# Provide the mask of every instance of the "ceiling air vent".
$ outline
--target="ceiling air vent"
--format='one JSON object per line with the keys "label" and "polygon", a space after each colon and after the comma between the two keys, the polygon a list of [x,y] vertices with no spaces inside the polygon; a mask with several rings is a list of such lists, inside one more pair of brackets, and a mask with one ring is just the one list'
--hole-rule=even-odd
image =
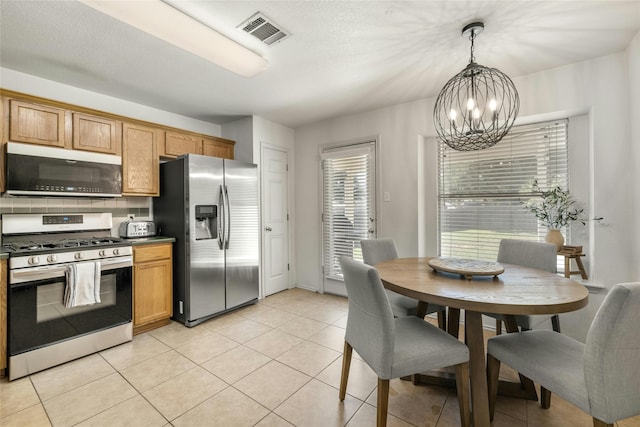
{"label": "ceiling air vent", "polygon": [[261,41],[268,45],[270,45],[283,40],[290,35],[278,25],[259,12],[245,21],[237,27],[259,39]]}

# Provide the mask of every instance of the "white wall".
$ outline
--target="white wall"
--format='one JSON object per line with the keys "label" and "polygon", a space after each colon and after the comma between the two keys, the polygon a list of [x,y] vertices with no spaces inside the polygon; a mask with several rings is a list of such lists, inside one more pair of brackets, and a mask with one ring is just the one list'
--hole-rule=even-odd
{"label": "white wall", "polygon": [[9,90],[88,108],[104,112],[132,118],[157,124],[169,126],[213,136],[221,136],[221,129],[219,125],[198,120],[117,98],[86,90],[5,68],[0,68],[0,87]]}
{"label": "white wall", "polygon": [[[319,145],[355,140],[360,138],[378,136],[378,160],[380,183],[378,190],[379,209],[377,226],[379,237],[394,237],[401,256],[417,255],[419,241],[417,232],[418,214],[417,198],[418,188],[417,175],[418,135],[433,133],[431,124],[427,120],[433,108],[433,100],[421,100],[411,103],[397,105],[369,112],[326,121],[296,129],[296,184],[295,203],[297,215],[296,238],[298,286],[319,290],[321,278],[320,266],[321,254],[321,240],[319,162]],[[381,202],[383,192],[390,192],[391,202]],[[435,242],[427,254],[436,255]],[[435,217],[427,221],[435,223]]]}
{"label": "white wall", "polygon": [[631,180],[628,83],[626,55],[620,53],[539,73],[514,80],[521,94],[521,115],[525,116],[557,111],[589,109],[591,124],[591,140],[583,142],[583,150],[592,149],[591,189],[592,215],[605,217],[601,223],[589,223],[593,227],[592,252],[588,254],[592,261],[592,281],[603,284],[607,288],[616,283],[633,279],[634,263],[631,257],[632,243],[629,231],[633,224],[629,191]]}
{"label": "white wall", "polygon": [[253,117],[248,117],[241,119],[222,125],[222,137],[236,141],[234,149],[234,158],[243,162],[254,163],[253,136]]}
{"label": "white wall", "polygon": [[640,280],[640,237],[640,222],[637,218],[640,213],[640,32],[638,32],[627,50],[629,85],[629,97],[631,144],[631,169],[633,173],[631,182],[635,184],[632,188],[629,195],[633,203],[633,221],[630,234],[633,242],[633,249],[631,258],[634,269],[633,280]]}
{"label": "white wall", "polygon": [[[590,188],[591,213],[605,218],[601,224],[592,222],[592,253],[587,254],[592,264],[591,282],[609,288],[615,283],[640,279],[632,256],[634,245],[629,231],[634,228],[630,187],[634,182],[630,172],[633,166],[640,166],[640,160],[633,163],[630,158],[630,134],[628,56],[637,59],[636,46],[630,54],[619,53],[514,79],[521,98],[520,121],[536,116],[556,116],[587,111],[590,121],[590,137],[578,142],[583,150],[590,150]],[[374,134],[379,136],[381,186],[378,190],[378,201],[385,190],[391,193],[391,202],[381,202],[378,218],[378,236],[395,238],[401,256],[419,255],[418,227],[418,159],[426,150],[428,168],[437,168],[437,152],[428,146],[418,154],[417,148],[422,135],[433,136],[432,110],[435,99],[431,98],[313,124],[296,129],[296,206],[298,217],[296,230],[298,285],[320,290],[320,253],[321,249],[318,145],[350,140]],[[429,235],[435,236],[436,221],[435,209],[426,209],[425,216]],[[572,322],[573,335],[582,338],[590,321]],[[425,255],[436,255],[436,241],[421,250]],[[431,184],[432,190],[426,206],[437,205],[435,186]],[[591,307],[582,314],[592,317],[594,311]],[[594,304],[599,305],[601,297],[594,297]]]}

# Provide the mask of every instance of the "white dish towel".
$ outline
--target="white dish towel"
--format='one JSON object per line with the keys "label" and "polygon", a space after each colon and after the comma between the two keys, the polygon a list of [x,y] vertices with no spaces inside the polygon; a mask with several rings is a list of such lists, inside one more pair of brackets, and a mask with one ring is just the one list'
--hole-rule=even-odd
{"label": "white dish towel", "polygon": [[100,303],[100,285],[101,265],[99,261],[89,262],[74,263],[67,266],[66,275],[67,283],[64,296],[64,303],[65,307],[70,308],[85,305]]}

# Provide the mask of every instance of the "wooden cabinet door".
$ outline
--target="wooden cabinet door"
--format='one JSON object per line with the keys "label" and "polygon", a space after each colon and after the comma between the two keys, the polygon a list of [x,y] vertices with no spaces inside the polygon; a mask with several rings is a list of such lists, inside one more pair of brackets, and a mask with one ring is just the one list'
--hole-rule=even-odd
{"label": "wooden cabinet door", "polygon": [[145,126],[127,123],[123,123],[122,128],[122,158],[123,180],[123,195],[134,195],[159,196],[159,167],[158,142],[160,133],[157,129]]}
{"label": "wooden cabinet door", "polygon": [[172,315],[173,302],[172,293],[173,289],[172,262],[172,244],[158,244],[146,246],[134,247],[134,274],[133,278],[134,294],[134,332],[144,330],[144,326],[154,322],[169,319]]}
{"label": "wooden cabinet door", "polygon": [[45,145],[63,148],[65,147],[65,110],[58,108],[29,103],[16,100],[10,100],[10,140],[16,142],[20,142]]}
{"label": "wooden cabinet door", "polygon": [[235,142],[227,139],[214,137],[207,137],[203,139],[203,155],[218,157],[229,159],[234,159],[234,146]]}
{"label": "wooden cabinet door", "polygon": [[119,155],[121,150],[121,136],[116,121],[95,116],[79,113],[73,113],[73,149],[97,152],[109,154]]}
{"label": "wooden cabinet door", "polygon": [[170,157],[176,157],[185,154],[202,154],[202,139],[198,136],[191,135],[177,132],[171,132],[167,131],[165,135],[164,153],[161,154]]}
{"label": "wooden cabinet door", "polygon": [[172,314],[172,291],[171,286],[172,268],[170,259],[158,261],[149,262],[134,266],[134,285],[135,289],[134,300],[134,327],[143,325],[152,322],[165,319],[170,318]]}
{"label": "wooden cabinet door", "polygon": [[6,270],[7,260],[0,260],[0,371],[4,372],[7,365],[6,361],[7,347],[7,268]]}

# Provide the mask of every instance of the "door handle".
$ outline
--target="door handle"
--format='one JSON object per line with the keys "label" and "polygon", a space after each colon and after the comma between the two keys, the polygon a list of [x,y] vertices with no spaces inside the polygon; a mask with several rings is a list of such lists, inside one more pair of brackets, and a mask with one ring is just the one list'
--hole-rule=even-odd
{"label": "door handle", "polygon": [[219,188],[218,200],[218,204],[220,212],[219,213],[219,217],[217,221],[218,237],[218,244],[220,250],[224,249],[225,220],[225,216],[226,214],[225,210],[223,188],[221,184]]}
{"label": "door handle", "polygon": [[266,229],[265,230],[269,232],[273,231],[272,230],[272,228],[268,226],[264,228]]}
{"label": "door handle", "polygon": [[225,183],[224,188],[224,196],[226,204],[225,207],[225,218],[227,222],[226,226],[225,249],[229,249],[230,240],[231,232],[231,213],[230,204],[227,185]]}

